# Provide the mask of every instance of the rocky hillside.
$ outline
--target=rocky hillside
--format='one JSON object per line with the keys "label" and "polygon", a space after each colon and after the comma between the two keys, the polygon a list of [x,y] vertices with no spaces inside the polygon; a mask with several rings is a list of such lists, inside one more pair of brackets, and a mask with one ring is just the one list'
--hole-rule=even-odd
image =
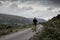
{"label": "rocky hillside", "polygon": [[30,40],[60,40],[60,14],[54,17],[50,20],[48,22],[41,24],[44,25],[44,30],[42,32],[38,32],[35,36],[34,34],[34,38],[33,36]]}

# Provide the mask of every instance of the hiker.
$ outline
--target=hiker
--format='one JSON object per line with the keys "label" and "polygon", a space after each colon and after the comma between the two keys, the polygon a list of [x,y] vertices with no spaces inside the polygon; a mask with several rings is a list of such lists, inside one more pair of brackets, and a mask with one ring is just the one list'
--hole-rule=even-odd
{"label": "hiker", "polygon": [[33,21],[35,28],[37,24],[37,20],[36,17],[34,17]]}

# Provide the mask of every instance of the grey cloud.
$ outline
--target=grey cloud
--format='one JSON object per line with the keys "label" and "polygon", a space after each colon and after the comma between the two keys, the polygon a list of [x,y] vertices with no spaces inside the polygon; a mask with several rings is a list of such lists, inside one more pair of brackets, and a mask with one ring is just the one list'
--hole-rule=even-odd
{"label": "grey cloud", "polygon": [[18,1],[22,3],[31,4],[36,4],[40,5],[41,4],[42,5],[55,7],[60,7],[60,0],[0,0],[1,1],[6,1],[17,2]]}
{"label": "grey cloud", "polygon": [[20,9],[25,10],[30,10],[34,8],[30,7],[23,7]]}
{"label": "grey cloud", "polygon": [[60,0],[49,0],[53,2],[54,3],[58,3],[56,4],[60,3]]}
{"label": "grey cloud", "polygon": [[59,7],[60,9],[60,0],[0,0],[1,1],[5,1],[3,2],[7,1],[14,2],[20,1],[18,2],[22,3],[26,4],[24,3],[29,4],[35,4],[47,6],[51,7],[49,6],[54,7]]}
{"label": "grey cloud", "polygon": [[60,0],[50,0],[52,3],[54,7],[54,5],[60,7]]}
{"label": "grey cloud", "polygon": [[60,8],[59,4],[60,6],[60,0],[16,0],[21,2],[24,3],[28,2],[31,3],[35,3],[44,5],[49,6],[57,6],[58,7],[59,6]]}
{"label": "grey cloud", "polygon": [[58,13],[60,13],[60,10],[55,11]]}
{"label": "grey cloud", "polygon": [[5,0],[0,0],[1,1],[7,1]]}
{"label": "grey cloud", "polygon": [[12,8],[16,9],[27,10],[32,10],[33,8],[32,7],[28,7],[24,6],[21,8],[18,7],[18,4],[14,3],[13,2],[10,6],[10,8],[14,9]]}
{"label": "grey cloud", "polygon": [[3,4],[4,3],[0,2],[0,6],[3,6]]}
{"label": "grey cloud", "polygon": [[1,1],[18,1],[25,2],[29,1],[38,2],[47,3],[45,4],[50,3],[58,3],[56,4],[60,3],[60,0],[0,0]]}
{"label": "grey cloud", "polygon": [[18,8],[18,5],[14,3],[13,2],[10,6],[10,8]]}
{"label": "grey cloud", "polygon": [[55,8],[53,8],[49,7],[51,8],[46,9],[50,11],[55,10]]}
{"label": "grey cloud", "polygon": [[11,2],[15,1],[19,1],[17,0],[0,0],[1,1],[13,1]]}
{"label": "grey cloud", "polygon": [[60,7],[60,0],[22,0],[22,2],[27,2],[32,3],[36,3],[40,5],[41,4],[47,6],[58,7]]}

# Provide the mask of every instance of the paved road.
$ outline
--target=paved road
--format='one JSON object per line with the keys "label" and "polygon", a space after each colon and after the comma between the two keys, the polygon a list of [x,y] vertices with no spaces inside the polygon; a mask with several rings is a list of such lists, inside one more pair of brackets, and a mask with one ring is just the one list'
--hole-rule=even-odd
{"label": "paved road", "polygon": [[[32,32],[31,28],[29,28],[23,31],[18,32],[11,34],[6,35],[1,37],[0,40],[27,40],[35,34],[36,33]],[[41,25],[37,25],[37,31],[42,31],[43,26]]]}
{"label": "paved road", "polygon": [[12,34],[6,35],[1,37],[0,40],[27,40],[35,34],[35,33],[32,32],[31,28],[25,30],[24,31],[18,32]]}

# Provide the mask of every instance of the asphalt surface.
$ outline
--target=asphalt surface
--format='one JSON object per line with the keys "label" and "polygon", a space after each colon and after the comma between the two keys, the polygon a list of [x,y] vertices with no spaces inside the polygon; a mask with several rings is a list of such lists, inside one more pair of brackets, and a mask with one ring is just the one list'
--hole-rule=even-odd
{"label": "asphalt surface", "polygon": [[[33,28],[27,28],[29,29],[26,29],[23,31],[18,32],[10,34],[0,37],[0,40],[29,40],[30,37],[34,37],[32,36],[36,33],[32,32],[32,30],[31,29]],[[42,31],[43,27],[42,25],[37,25],[37,29],[36,27],[37,32],[40,31]]]}
{"label": "asphalt surface", "polygon": [[29,29],[27,29],[23,31],[18,32],[10,34],[0,37],[0,40],[29,40],[29,38],[33,36],[35,33],[33,32],[32,31],[30,27]]}

